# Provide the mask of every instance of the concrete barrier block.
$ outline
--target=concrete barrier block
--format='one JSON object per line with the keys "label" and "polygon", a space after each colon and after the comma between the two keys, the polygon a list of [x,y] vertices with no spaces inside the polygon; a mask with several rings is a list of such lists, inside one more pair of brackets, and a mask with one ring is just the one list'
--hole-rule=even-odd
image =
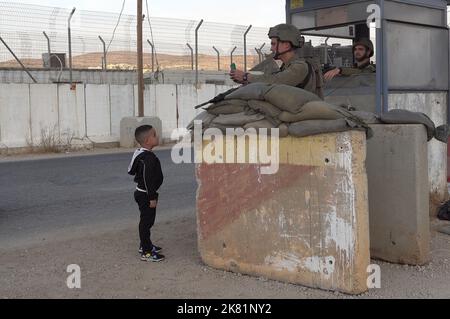
{"label": "concrete barrier block", "polygon": [[[201,257],[206,264],[214,268],[296,284],[353,294],[359,294],[367,291],[367,269],[370,264],[367,180],[365,165],[366,153],[366,139],[364,133],[355,131],[302,138],[282,138],[279,145],[280,165],[278,173],[271,175],[262,175],[262,164],[198,164],[196,170],[199,187],[197,195],[198,240]],[[204,150],[208,150],[208,145],[204,144]]]}
{"label": "concrete barrier block", "polygon": [[[424,113],[438,126],[442,125],[447,123],[447,107],[448,105],[446,92],[407,92],[409,93],[389,94],[389,109],[404,109],[415,112],[420,112]],[[447,186],[447,162],[446,157],[447,149],[447,145],[434,139],[428,143],[428,177],[430,182],[429,186],[430,198],[430,216],[437,217],[437,210],[443,202],[447,201],[449,197]]]}
{"label": "concrete barrier block", "polygon": [[30,97],[29,86],[28,84],[0,84],[0,143],[6,148],[26,147],[31,141]]}
{"label": "concrete barrier block", "polygon": [[155,117],[146,117],[142,118],[134,117],[126,117],[121,120],[120,139],[120,147],[127,148],[132,148],[137,145],[135,141],[135,136],[134,136],[136,128],[143,125],[150,125],[154,127],[158,133],[160,140],[160,144],[162,141],[162,123],[160,119]]}
{"label": "concrete barrier block", "polygon": [[395,263],[418,265],[426,264],[430,259],[430,229],[429,206],[428,149],[426,131],[424,125],[370,125],[374,131],[374,137],[368,141],[367,171],[369,184],[370,222],[370,230],[371,252],[372,257]]}

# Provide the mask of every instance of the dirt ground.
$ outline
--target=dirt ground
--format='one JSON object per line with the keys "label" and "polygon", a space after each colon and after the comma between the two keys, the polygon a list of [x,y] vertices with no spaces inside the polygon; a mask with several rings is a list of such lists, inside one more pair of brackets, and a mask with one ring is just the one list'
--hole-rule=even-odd
{"label": "dirt ground", "polygon": [[[0,249],[0,298],[87,298],[164,299],[169,298],[182,299],[225,298],[254,299],[353,298],[450,298],[450,237],[433,231],[432,240],[433,262],[425,267],[403,266],[374,261],[382,267],[382,288],[372,290],[361,296],[350,296],[267,280],[263,278],[254,278],[212,269],[203,265],[197,252],[196,221],[194,216],[156,224],[154,235],[155,243],[164,247],[167,260],[161,263],[146,263],[140,261],[137,251],[137,233],[135,224],[121,225],[114,230],[108,229],[99,229],[96,233],[76,232],[59,236],[52,239],[47,238],[28,246]],[[66,280],[69,275],[66,270],[69,264],[78,264],[81,268],[81,289],[71,290],[66,287]],[[435,222],[433,228],[446,223]]]}

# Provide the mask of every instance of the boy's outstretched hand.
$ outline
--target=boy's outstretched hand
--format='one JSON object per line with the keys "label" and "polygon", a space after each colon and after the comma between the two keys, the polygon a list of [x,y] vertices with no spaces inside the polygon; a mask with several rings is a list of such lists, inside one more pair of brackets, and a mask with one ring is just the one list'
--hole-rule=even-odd
{"label": "boy's outstretched hand", "polygon": [[150,208],[153,208],[151,209],[156,208],[157,208],[157,200],[153,200],[155,201],[150,201]]}

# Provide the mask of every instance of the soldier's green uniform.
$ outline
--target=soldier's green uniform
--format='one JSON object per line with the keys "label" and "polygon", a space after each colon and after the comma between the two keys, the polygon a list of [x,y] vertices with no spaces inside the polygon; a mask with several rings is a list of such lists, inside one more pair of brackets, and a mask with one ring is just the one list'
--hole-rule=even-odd
{"label": "soldier's green uniform", "polygon": [[[312,63],[305,61],[305,59],[296,56],[282,65],[279,71],[272,73],[261,75],[248,74],[245,82],[250,83],[261,82],[271,84],[282,84],[296,87],[304,89],[314,93],[323,99],[323,91],[322,87],[323,81],[322,73],[320,71],[315,69]],[[304,38],[295,26],[286,24],[280,24],[270,29],[269,34],[269,38],[276,38],[284,42],[291,42],[293,51],[304,46]],[[277,56],[281,53],[277,52]]]}
{"label": "soldier's green uniform", "polygon": [[376,73],[376,67],[375,65],[370,63],[367,63],[358,67],[358,66],[352,67],[354,68],[344,67],[340,68],[341,72],[340,71],[340,75],[347,76],[356,75],[366,73]]}
{"label": "soldier's green uniform", "polygon": [[281,66],[280,70],[274,73],[270,74],[259,75],[249,74],[248,77],[248,83],[261,82],[271,84],[283,84],[297,87],[301,85],[306,86],[304,82],[307,78],[309,73],[309,67],[307,63],[299,58],[295,57],[289,61]]}

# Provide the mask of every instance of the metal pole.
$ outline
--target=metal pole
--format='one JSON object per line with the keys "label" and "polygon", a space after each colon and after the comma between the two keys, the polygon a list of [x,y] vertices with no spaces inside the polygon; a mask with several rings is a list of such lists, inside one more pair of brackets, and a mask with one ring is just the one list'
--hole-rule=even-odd
{"label": "metal pole", "polygon": [[71,20],[76,10],[75,6],[72,10],[68,19],[68,34],[69,52],[69,57],[70,81],[71,86],[73,82],[72,65],[72,52],[71,33]]}
{"label": "metal pole", "polygon": [[144,117],[144,88],[143,65],[143,11],[142,0],[137,0],[137,62],[138,84],[138,103],[139,117]]}
{"label": "metal pole", "polygon": [[220,53],[218,49],[214,46],[213,45],[213,49],[216,51],[218,59],[218,71],[220,71]]}
{"label": "metal pole", "polygon": [[106,44],[102,37],[100,35],[99,38],[103,45],[103,58],[104,66],[104,68],[102,63],[102,69],[107,70],[107,59]]}
{"label": "metal pole", "polygon": [[244,72],[247,72],[247,35],[251,29],[252,27],[252,25],[250,25],[244,34]]}
{"label": "metal pole", "polygon": [[198,32],[200,28],[204,21],[203,18],[198,25],[195,31],[195,56],[196,64],[195,68],[196,72],[196,87],[198,87]]}
{"label": "metal pole", "polygon": [[192,47],[189,43],[185,44],[187,45],[191,53],[191,70],[194,70],[194,52]]}
{"label": "metal pole", "polygon": [[22,68],[29,76],[33,81],[34,83],[38,83],[29,71],[25,66],[15,54],[13,51],[7,44],[3,39],[4,38],[0,37],[0,40],[5,46],[8,50],[13,56],[16,60],[21,66]]}
{"label": "metal pole", "polygon": [[255,52],[256,51],[258,55],[259,63],[261,63],[262,62],[261,53],[258,48],[255,48]]}
{"label": "metal pole", "polygon": [[43,33],[47,40],[48,50],[48,60],[47,62],[50,68],[51,68],[51,48],[50,39],[44,30]]}
{"label": "metal pole", "polygon": [[328,64],[328,42],[330,38],[331,37],[327,37],[325,41],[324,59],[324,63],[325,65]]}
{"label": "metal pole", "polygon": [[231,60],[231,64],[233,64],[234,60],[233,62],[233,56],[237,48],[237,46],[235,46],[231,52],[230,56]]}
{"label": "metal pole", "polygon": [[148,44],[151,46],[152,51],[151,55],[152,65],[152,74],[154,71],[154,47],[153,43],[149,42],[151,41],[147,39]]}
{"label": "metal pole", "polygon": [[259,52],[261,57],[261,61],[260,64],[264,59],[264,55],[262,51],[263,48],[265,47],[266,43],[263,43],[261,47],[259,48]]}

